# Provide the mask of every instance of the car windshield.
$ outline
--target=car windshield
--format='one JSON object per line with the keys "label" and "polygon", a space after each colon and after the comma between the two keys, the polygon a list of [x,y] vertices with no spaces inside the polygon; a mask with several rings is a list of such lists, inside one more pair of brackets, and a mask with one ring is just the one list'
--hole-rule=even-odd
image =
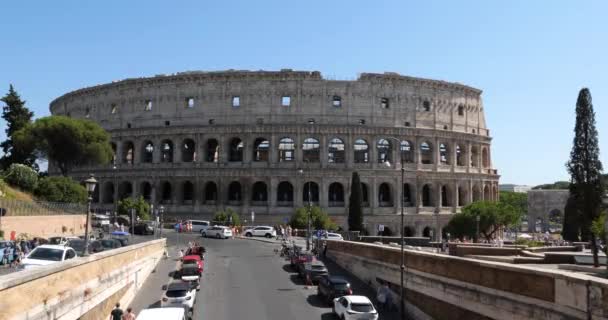
{"label": "car windshield", "polygon": [[182,276],[187,276],[198,275],[198,270],[195,268],[183,268],[181,272]]}
{"label": "car windshield", "polygon": [[352,305],[351,303],[351,308],[353,311],[360,312],[372,312],[374,309],[372,305],[371,304],[363,303],[353,303]]}
{"label": "car windshield", "polygon": [[28,257],[30,259],[46,260],[51,261],[61,261],[63,256],[63,250],[59,249],[43,248],[38,248],[34,249]]}
{"label": "car windshield", "polygon": [[84,241],[74,240],[70,241],[69,242],[69,246],[73,248],[74,250],[79,251],[83,251],[84,249]]}
{"label": "car windshield", "polygon": [[170,290],[166,292],[166,296],[170,298],[186,297],[187,291],[185,290]]}
{"label": "car windshield", "polygon": [[325,270],[326,268],[325,266],[321,265],[312,265],[311,268],[312,266],[312,270]]}
{"label": "car windshield", "polygon": [[60,244],[61,240],[61,238],[59,237],[51,237],[53,238],[49,238],[49,244]]}
{"label": "car windshield", "polygon": [[349,285],[345,283],[336,283],[338,284],[333,284],[334,289],[339,290],[347,290],[349,287]]}

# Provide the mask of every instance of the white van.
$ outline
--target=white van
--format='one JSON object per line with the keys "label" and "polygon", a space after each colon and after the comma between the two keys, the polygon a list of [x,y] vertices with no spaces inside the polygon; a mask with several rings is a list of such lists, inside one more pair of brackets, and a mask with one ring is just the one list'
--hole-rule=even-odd
{"label": "white van", "polygon": [[186,316],[185,309],[181,308],[155,308],[153,309],[145,309],[140,312],[136,319],[137,320],[186,320]]}
{"label": "white van", "polygon": [[191,222],[192,224],[192,232],[201,233],[202,230],[206,231],[209,226],[210,226],[210,222],[209,221],[197,220],[189,220],[185,222]]}

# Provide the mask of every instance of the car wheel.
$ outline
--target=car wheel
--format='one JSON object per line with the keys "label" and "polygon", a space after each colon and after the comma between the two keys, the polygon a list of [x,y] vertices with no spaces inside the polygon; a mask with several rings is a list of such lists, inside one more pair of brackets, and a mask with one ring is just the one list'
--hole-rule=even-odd
{"label": "car wheel", "polygon": [[272,236],[272,235],[268,233],[268,234],[265,235],[266,238],[271,238]]}
{"label": "car wheel", "polygon": [[219,233],[217,234],[216,235],[217,240],[218,239],[222,238],[221,237]]}
{"label": "car wheel", "polygon": [[206,233],[205,232],[201,232],[201,235],[202,237],[206,237]]}
{"label": "car wheel", "polygon": [[252,234],[248,232],[249,233],[244,234],[248,237],[252,237]]}

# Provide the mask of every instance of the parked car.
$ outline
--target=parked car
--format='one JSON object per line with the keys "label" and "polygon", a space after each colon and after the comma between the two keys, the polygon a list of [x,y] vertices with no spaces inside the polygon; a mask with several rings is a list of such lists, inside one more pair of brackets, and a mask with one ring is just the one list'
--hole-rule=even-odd
{"label": "parked car", "polygon": [[205,231],[210,227],[210,223],[209,221],[197,220],[189,220],[185,223],[191,222],[192,226],[192,232],[203,233],[203,231]]}
{"label": "parked car", "polygon": [[199,255],[187,255],[182,258],[182,262],[181,264],[182,268],[192,265],[197,267],[199,274],[202,274],[204,267],[204,263]]}
{"label": "parked car", "polygon": [[154,233],[154,229],[152,225],[147,223],[137,223],[133,228],[133,233],[136,235],[153,235]]}
{"label": "parked car", "polygon": [[332,240],[344,240],[344,239],[342,235],[337,233],[327,233],[325,237],[325,239]]}
{"label": "parked car", "polygon": [[178,307],[187,308],[187,311],[192,311],[196,296],[196,286],[188,282],[184,282],[180,280],[179,281],[173,282],[163,287],[163,293],[161,299],[161,308],[170,307]]}
{"label": "parked car", "polygon": [[320,277],[329,275],[328,270],[322,261],[315,260],[309,263],[305,263],[301,269],[300,275],[305,279],[309,278],[313,284],[318,283]]}
{"label": "parked car", "polygon": [[79,239],[79,237],[73,236],[66,236],[68,237],[62,236],[57,236],[55,237],[50,237],[48,240],[48,244],[55,245],[65,245],[67,244],[69,240],[75,239]]}
{"label": "parked car", "polygon": [[251,229],[246,229],[243,233],[246,237],[259,236],[269,238],[276,237],[276,230],[271,226],[258,226]]}
{"label": "parked car", "polygon": [[105,250],[109,250],[122,247],[121,243],[119,240],[115,239],[101,239],[99,241]]}
{"label": "parked car", "polygon": [[100,214],[92,214],[91,220],[92,218],[92,223],[91,223],[93,227],[102,228],[107,225],[110,225],[110,218],[108,215]]}
{"label": "parked car", "polygon": [[378,313],[369,299],[365,296],[351,295],[347,295],[333,299],[333,312],[341,319],[348,320],[352,319],[363,320],[378,320]]}
{"label": "parked car", "polygon": [[192,285],[196,286],[196,291],[200,290],[200,280],[201,274],[197,265],[193,264],[187,264],[182,266],[181,270],[179,272],[180,279],[185,282],[189,282]]}
{"label": "parked car", "polygon": [[[69,240],[67,245],[75,250],[78,255],[81,256],[84,254],[84,250],[85,242],[83,239],[73,239]],[[95,240],[89,242],[88,247],[88,253],[91,254],[103,251],[104,249],[103,245],[99,241]]]}
{"label": "parked car", "polygon": [[219,239],[224,238],[222,239],[227,239],[232,237],[232,231],[229,227],[221,226],[214,226],[209,228],[205,231],[202,231],[201,234],[204,237],[214,237]]}
{"label": "parked car", "polygon": [[299,265],[305,263],[309,261],[312,261],[312,256],[308,253],[300,251],[295,251],[290,257],[290,265],[296,269],[296,271],[299,270]]}
{"label": "parked car", "polygon": [[341,276],[333,276],[327,275],[319,278],[318,282],[317,291],[317,295],[323,300],[327,301],[328,304],[332,303],[333,299],[343,296],[348,295],[352,295],[352,290],[350,284],[346,279]]}
{"label": "parked car", "polygon": [[110,224],[114,225],[117,221],[118,225],[122,225],[125,227],[125,231],[130,225],[130,217],[126,216],[119,216],[115,217],[111,217],[110,220]]}
{"label": "parked car", "polygon": [[135,320],[186,320],[186,313],[184,308],[154,308],[141,310],[139,314]]}
{"label": "parked car", "polygon": [[41,245],[32,250],[22,262],[21,264],[24,269],[29,269],[33,267],[44,266],[60,262],[71,259],[77,257],[76,251],[72,248],[68,246],[62,245]]}

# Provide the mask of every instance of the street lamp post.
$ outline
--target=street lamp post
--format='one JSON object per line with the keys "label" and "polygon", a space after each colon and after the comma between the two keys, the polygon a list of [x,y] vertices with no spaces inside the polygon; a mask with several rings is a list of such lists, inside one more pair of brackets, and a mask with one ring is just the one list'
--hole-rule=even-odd
{"label": "street lamp post", "polygon": [[112,199],[113,197],[114,207],[114,215],[115,219],[117,218],[118,202],[118,187],[117,183],[116,174],[117,168],[115,160],[112,168],[113,170],[113,178],[114,188],[113,192],[114,192]]}
{"label": "street lamp post", "polygon": [[91,173],[89,178],[84,181],[85,183],[88,194],[87,203],[88,201],[87,208],[86,218],[85,233],[85,238],[83,256],[88,256],[89,234],[90,214],[91,208],[92,196],[96,186],[97,181]]}
{"label": "street lamp post", "polygon": [[[309,251],[310,249],[310,237],[311,233],[312,207],[311,188],[311,184],[309,183],[305,183],[304,186],[308,186],[308,207],[307,224],[306,245],[306,250]],[[304,171],[301,167],[300,169],[299,167],[298,172],[302,177],[304,172]]]}
{"label": "street lamp post", "polygon": [[163,239],[162,238],[162,231],[164,227],[164,221],[163,216],[164,210],[164,206],[161,205],[159,209],[160,213],[160,225],[159,238]]}
{"label": "street lamp post", "polygon": [[476,236],[475,241],[476,243],[480,241],[478,241],[479,235],[479,231],[480,217],[478,214],[476,217]]}
{"label": "street lamp post", "polygon": [[436,223],[436,230],[435,235],[436,233],[435,240],[440,243],[441,243],[442,239],[442,235],[440,231],[439,218],[440,211],[439,208],[436,208],[434,212],[435,213]]}

